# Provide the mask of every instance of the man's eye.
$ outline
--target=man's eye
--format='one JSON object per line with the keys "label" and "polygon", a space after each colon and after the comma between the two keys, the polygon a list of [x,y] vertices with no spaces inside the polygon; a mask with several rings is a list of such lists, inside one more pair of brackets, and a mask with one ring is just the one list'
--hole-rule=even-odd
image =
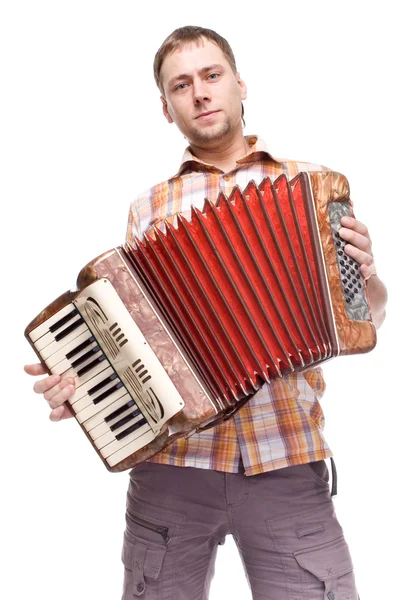
{"label": "man's eye", "polygon": [[178,84],[175,88],[175,90],[181,90],[186,88],[184,87],[188,85],[185,83],[180,83],[182,84]]}
{"label": "man's eye", "polygon": [[208,78],[210,78],[214,80],[218,78],[220,74],[218,73],[210,73],[208,76]]}

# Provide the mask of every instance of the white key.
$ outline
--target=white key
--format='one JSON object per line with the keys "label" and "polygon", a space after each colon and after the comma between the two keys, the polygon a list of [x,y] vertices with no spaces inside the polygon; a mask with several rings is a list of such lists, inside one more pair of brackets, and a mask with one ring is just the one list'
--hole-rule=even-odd
{"label": "white key", "polygon": [[[82,320],[82,318],[78,313],[69,321],[59,329],[54,332],[49,331],[44,335],[37,340],[34,344],[35,348],[40,352],[46,347],[56,341],[55,338],[65,330],[78,321]],[[65,337],[57,342],[61,348],[61,344],[65,345],[64,341]],[[78,330],[76,329],[71,332],[76,338],[77,336],[76,332]]]}
{"label": "white key", "polygon": [[[120,382],[120,380],[118,377],[114,377],[111,381],[109,381],[102,386],[97,392],[91,394],[87,393],[96,385],[92,385],[92,383],[86,384],[86,393],[79,399],[82,400],[87,396],[90,402],[92,402],[102,394]],[[99,384],[101,380],[103,382],[108,379],[110,375],[106,376],[108,377],[103,376],[99,382]],[[72,401],[75,403],[78,399]],[[111,375],[114,372],[112,371]]]}
{"label": "white key", "polygon": [[88,328],[84,322],[82,324],[61,340],[52,342],[45,347],[41,349],[37,348],[44,361],[49,357],[55,352],[64,347],[70,342],[74,340],[81,334],[88,331]]}
{"label": "white key", "polygon": [[[79,412],[88,406],[93,404],[96,406],[107,401],[108,400],[108,396],[97,402],[94,401],[99,398],[103,393],[115,387],[122,382],[117,378],[108,383],[94,394],[86,394],[74,403],[74,411]],[[117,393],[120,389],[126,391],[125,387],[120,385],[117,389],[108,394],[111,396]]]}
{"label": "white key", "polygon": [[115,372],[111,366],[107,366],[106,368],[96,375],[91,378],[86,382],[81,384],[77,387],[73,396],[71,397],[70,402],[72,404],[84,396],[87,395],[88,391],[112,375]]}
{"label": "white key", "polygon": [[87,365],[94,360],[99,357],[103,354],[101,350],[96,341],[89,346],[80,353],[82,357],[93,349],[97,348],[96,352],[88,356],[85,361],[74,367],[71,366],[71,362],[73,362],[79,358],[78,356],[74,357],[71,359],[66,359],[62,361],[53,367],[52,372],[55,374],[63,374],[66,370],[71,369],[76,374],[73,376],[78,376],[78,372]]}
{"label": "white key", "polygon": [[[109,432],[104,434],[94,441],[95,446],[100,450],[104,449],[106,453],[109,451],[104,448],[107,446],[112,446],[112,444],[116,444],[119,447],[124,444],[125,437],[121,440],[116,440],[115,437],[118,434],[123,433],[124,430],[129,428],[139,421],[143,419],[143,417],[140,413],[135,419],[128,423],[122,428],[117,432]],[[129,435],[133,435],[137,438],[137,432],[140,431],[144,427],[150,427],[146,422],[142,427],[128,435],[127,438],[129,438]],[[110,454],[114,451],[111,447]],[[109,456],[109,454],[106,455]]]}
{"label": "white key", "polygon": [[[132,400],[128,393],[128,398],[125,397],[125,395],[123,396],[107,407],[102,409],[101,411],[83,423],[84,428],[90,433],[92,429],[93,429],[103,423],[105,418],[106,417],[116,410],[120,408]],[[131,408],[126,409],[127,411],[132,410],[138,405],[134,404]],[[106,426],[113,424],[114,420],[106,425]],[[115,419],[118,420],[119,416]]]}
{"label": "white key", "polygon": [[45,321],[40,325],[30,332],[29,336],[32,342],[36,342],[42,336],[49,332],[49,328],[57,322],[76,308],[73,304],[68,304],[50,318]]}
{"label": "white key", "polygon": [[130,398],[129,394],[125,391],[127,390],[123,386],[111,394],[106,398],[97,404],[93,404],[93,399],[89,396],[85,396],[80,400],[73,405],[73,408],[75,412],[79,422],[82,423],[102,410],[102,409],[107,407],[122,396],[126,394]]}
{"label": "white key", "polygon": [[[66,355],[91,337],[91,333],[88,329],[88,331],[80,335],[76,339],[69,343],[61,349],[57,351],[45,360],[46,364],[50,369],[66,358]],[[85,352],[81,351],[82,352],[75,354],[71,359],[71,363],[82,354]]]}
{"label": "white key", "polygon": [[74,375],[74,370],[71,368],[64,372],[62,376],[62,380],[68,377],[73,377],[75,381],[76,388],[88,382],[98,374],[105,370],[109,365],[108,361],[103,359],[103,361],[94,366],[90,371],[78,378],[75,373]]}
{"label": "white key", "polygon": [[[138,411],[138,407],[134,405],[128,408],[122,413],[120,414],[111,421],[107,422],[103,419],[114,410],[116,410],[113,405],[106,410],[107,411],[102,411],[102,422],[95,427],[92,428],[89,432],[90,437],[94,440],[98,439],[101,436],[111,431],[111,426],[117,423],[122,419],[129,416]],[[128,400],[124,398],[123,401],[119,400],[120,406],[124,406],[128,403],[129,399]],[[119,434],[119,429],[113,431],[114,435]],[[134,423],[133,419],[129,422],[132,424]],[[124,426],[121,426],[121,431],[122,431]],[[143,416],[140,412],[138,413]]]}
{"label": "white key", "polygon": [[140,435],[129,440],[130,436],[127,436],[128,443],[124,446],[116,447],[118,446],[113,446],[111,455],[108,453],[106,449],[100,451],[101,455],[105,458],[110,467],[114,466],[148,444],[153,441],[156,437],[150,427],[149,426],[145,429],[134,432]]}

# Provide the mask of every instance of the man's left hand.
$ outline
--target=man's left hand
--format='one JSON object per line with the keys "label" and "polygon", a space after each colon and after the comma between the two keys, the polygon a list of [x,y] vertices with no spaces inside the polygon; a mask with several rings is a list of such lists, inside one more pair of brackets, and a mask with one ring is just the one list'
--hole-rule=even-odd
{"label": "man's left hand", "polygon": [[352,217],[346,216],[341,219],[342,226],[339,230],[339,235],[347,242],[344,248],[346,254],[355,260],[360,264],[360,271],[365,280],[368,280],[368,298],[373,322],[378,329],[381,326],[386,317],[387,289],[377,275],[375,267],[371,241],[367,227],[363,223]]}
{"label": "man's left hand", "polygon": [[372,275],[376,275],[376,271],[373,258],[371,241],[367,227],[363,223],[352,217],[346,216],[341,219],[342,228],[339,231],[339,235],[347,243],[344,249],[348,255],[360,264],[360,272],[366,281]]}

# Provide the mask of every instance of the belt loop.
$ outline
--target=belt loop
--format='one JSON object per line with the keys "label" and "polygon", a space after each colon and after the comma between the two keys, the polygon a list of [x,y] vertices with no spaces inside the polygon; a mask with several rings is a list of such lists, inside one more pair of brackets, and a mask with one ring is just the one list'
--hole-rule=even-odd
{"label": "belt loop", "polygon": [[337,472],[335,464],[333,457],[330,457],[331,463],[332,478],[331,495],[332,497],[337,495]]}

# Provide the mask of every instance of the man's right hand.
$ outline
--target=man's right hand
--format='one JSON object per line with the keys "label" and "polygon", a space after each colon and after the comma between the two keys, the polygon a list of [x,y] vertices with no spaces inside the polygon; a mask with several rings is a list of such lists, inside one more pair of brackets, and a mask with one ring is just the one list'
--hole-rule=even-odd
{"label": "man's right hand", "polygon": [[[35,393],[42,394],[52,410],[49,416],[50,420],[54,422],[73,417],[74,416],[70,409],[65,403],[73,394],[75,390],[75,383],[73,378],[67,378],[62,381],[60,375],[52,375],[35,382],[33,389]],[[24,366],[25,372],[32,376],[36,376],[46,374],[46,370],[42,364],[38,363]]]}

